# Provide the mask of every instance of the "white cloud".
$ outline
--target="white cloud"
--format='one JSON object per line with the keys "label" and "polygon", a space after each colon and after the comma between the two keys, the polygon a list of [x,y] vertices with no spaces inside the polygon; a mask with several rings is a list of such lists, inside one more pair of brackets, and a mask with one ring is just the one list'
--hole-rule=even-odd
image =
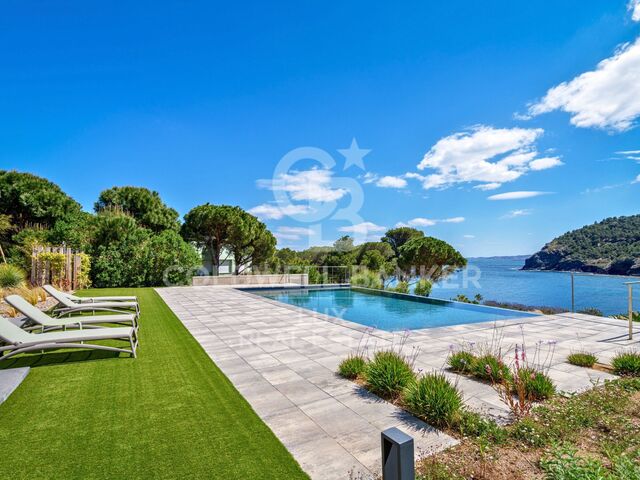
{"label": "white cloud", "polygon": [[[548,90],[546,94],[539,102],[529,106],[529,115],[534,116],[557,110],[565,111],[571,115],[570,121],[575,126],[585,128],[589,127],[619,131],[623,131],[632,127],[635,120],[640,114],[640,37],[633,43],[622,44],[612,56],[600,62],[595,70],[583,73],[568,82],[564,82]],[[634,7],[634,20],[637,11],[640,20],[640,11],[637,0]]]}
{"label": "white cloud", "polygon": [[305,236],[311,235],[314,233],[313,229],[302,227],[293,227],[281,226],[277,228],[278,232],[286,234],[304,235]]}
{"label": "white cloud", "polygon": [[531,215],[533,211],[534,210],[528,209],[520,209],[516,210],[512,210],[506,214],[501,217],[501,218],[506,219],[514,218],[524,216]]}
{"label": "white cloud", "polygon": [[616,152],[617,155],[621,155],[624,159],[633,161],[640,162],[640,150],[629,150],[627,151],[620,151]]}
{"label": "white cloud", "polygon": [[362,179],[362,180],[364,184],[367,184],[372,183],[378,180],[379,176],[376,174],[372,172],[368,172],[363,175],[358,177]]}
{"label": "white cloud", "polygon": [[538,171],[552,168],[563,165],[563,162],[557,157],[546,157],[544,158],[540,158],[532,161],[529,165],[531,170]]}
{"label": "white cloud", "polygon": [[456,133],[440,139],[427,153],[418,165],[419,170],[430,169],[436,172],[426,175],[414,173],[406,174],[405,178],[414,178],[421,181],[425,189],[436,188],[445,188],[455,183],[468,182],[483,182],[477,187],[483,191],[498,188],[501,184],[515,180],[530,170],[532,163],[539,159],[535,143],[544,133],[543,129],[505,128],[494,128],[489,126],[479,125],[469,130]]}
{"label": "white cloud", "polygon": [[468,239],[474,239],[475,237],[475,235],[467,234],[462,236],[465,238]]}
{"label": "white cloud", "polygon": [[410,226],[407,223],[403,222],[397,222],[394,226],[395,228],[408,227]]}
{"label": "white cloud", "polygon": [[281,219],[286,216],[293,215],[297,215],[309,213],[311,211],[310,207],[303,205],[295,205],[291,204],[287,205],[267,204],[262,204],[250,209],[249,213],[265,219]]}
{"label": "white cloud", "polygon": [[425,218],[418,217],[410,220],[407,222],[409,226],[420,227],[432,226],[436,224],[436,220],[433,220]]}
{"label": "white cloud", "polygon": [[341,198],[347,193],[347,189],[337,188],[331,188],[333,172],[330,170],[314,168],[310,170],[281,174],[276,178],[272,180],[258,180],[257,185],[262,188],[266,188],[276,191],[288,192],[293,200],[302,201],[331,202]]}
{"label": "white cloud", "polygon": [[632,183],[640,183],[640,175],[638,175]]}
{"label": "white cloud", "polygon": [[439,223],[460,223],[465,221],[465,218],[460,216],[461,217],[454,217],[443,219],[431,219],[419,217],[410,220],[406,223],[399,222],[395,227],[401,226],[424,227],[434,226]]}
{"label": "white cloud", "polygon": [[628,9],[631,13],[633,21],[640,22],[640,0],[630,0],[628,4]]}
{"label": "white cloud", "polygon": [[300,240],[304,236],[308,236],[313,234],[314,232],[312,229],[303,227],[294,227],[280,226],[274,234],[275,237],[280,240]]}
{"label": "white cloud", "polygon": [[532,191],[515,191],[513,192],[508,192],[500,194],[493,195],[488,197],[489,200],[509,200],[530,198],[548,194],[552,192]]}
{"label": "white cloud", "polygon": [[341,227],[338,229],[340,232],[353,233],[353,234],[366,236],[372,233],[380,232],[384,232],[387,228],[384,226],[377,225],[371,222],[363,222],[358,224],[347,226]]}
{"label": "white cloud", "polygon": [[407,186],[407,181],[402,178],[394,176],[382,176],[376,183],[377,187],[390,188],[403,188]]}
{"label": "white cloud", "polygon": [[473,187],[475,189],[481,190],[484,191],[494,190],[501,187],[503,185],[500,183],[494,182],[492,183],[480,184]]}

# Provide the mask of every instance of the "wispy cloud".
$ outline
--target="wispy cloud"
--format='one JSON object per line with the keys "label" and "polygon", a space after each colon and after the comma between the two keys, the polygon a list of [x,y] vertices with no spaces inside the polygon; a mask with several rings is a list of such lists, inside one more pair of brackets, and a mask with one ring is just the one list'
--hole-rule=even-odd
{"label": "wispy cloud", "polygon": [[504,183],[513,181],[529,171],[555,167],[562,164],[559,157],[539,157],[535,142],[545,133],[542,129],[509,128],[494,128],[489,126],[479,125],[465,131],[456,133],[440,139],[425,155],[417,167],[420,170],[430,169],[436,172],[428,174],[408,173],[405,177],[420,180],[425,189],[438,188],[445,188],[457,183],[470,182],[481,182],[476,187],[483,190],[496,189]]}
{"label": "wispy cloud", "polygon": [[278,220],[284,218],[285,216],[306,214],[310,212],[311,208],[306,205],[292,205],[294,204],[282,205],[266,203],[257,206],[250,209],[249,213],[265,219],[273,219]]}
{"label": "wispy cloud", "polygon": [[633,21],[640,22],[640,0],[630,0],[628,4],[628,9],[631,13]]}
{"label": "wispy cloud", "polygon": [[363,236],[367,236],[374,233],[378,233],[386,231],[388,229],[384,226],[377,225],[372,222],[363,222],[358,224],[347,226],[340,227],[338,230],[341,232],[350,233]]}
{"label": "wispy cloud", "polygon": [[465,217],[458,216],[460,217],[454,217],[442,219],[431,219],[420,217],[414,218],[408,221],[406,224],[401,222],[395,226],[426,227],[433,226],[439,223],[461,223],[465,221]]}
{"label": "wispy cloud", "polygon": [[274,236],[280,240],[299,240],[304,237],[308,237],[314,233],[313,229],[302,227],[295,227],[279,226],[274,234]]}
{"label": "wispy cloud", "polygon": [[474,239],[475,237],[475,235],[467,234],[462,236],[464,237],[462,238],[469,239]]}
{"label": "wispy cloud", "polygon": [[638,183],[640,183],[640,175],[639,175],[635,178],[636,179],[632,181],[633,184]]}
{"label": "wispy cloud", "polygon": [[493,201],[510,200],[522,199],[535,197],[552,193],[553,192],[533,191],[514,191],[500,194],[493,195],[488,197],[488,199]]}
{"label": "wispy cloud", "polygon": [[[531,117],[558,110],[565,111],[571,115],[570,122],[577,127],[606,129],[620,132],[630,129],[640,114],[640,37],[633,42],[621,45],[612,56],[600,62],[594,70],[583,73],[568,82],[564,82],[548,90],[546,94],[540,101],[529,106],[528,112]],[[640,9],[638,0],[633,1],[633,19],[640,20]]]}
{"label": "wispy cloud", "polygon": [[[615,153],[623,158],[620,159],[631,160],[636,162],[640,162],[640,150],[629,150],[627,151],[619,151]],[[619,159],[621,158],[617,158],[615,159]]]}
{"label": "wispy cloud", "polygon": [[376,185],[383,188],[395,188],[399,189],[403,188],[407,186],[407,181],[401,177],[393,176],[384,176],[377,180]]}
{"label": "wispy cloud", "polygon": [[503,219],[508,219],[525,216],[531,215],[534,211],[531,209],[515,209],[517,210],[512,210],[506,214],[501,217]]}
{"label": "wispy cloud", "polygon": [[314,168],[310,170],[281,174],[276,178],[272,180],[258,180],[257,185],[261,188],[266,188],[275,191],[288,192],[293,200],[300,201],[331,202],[341,198],[347,193],[347,189],[337,188],[332,188],[331,184],[332,182],[333,171],[325,169]]}

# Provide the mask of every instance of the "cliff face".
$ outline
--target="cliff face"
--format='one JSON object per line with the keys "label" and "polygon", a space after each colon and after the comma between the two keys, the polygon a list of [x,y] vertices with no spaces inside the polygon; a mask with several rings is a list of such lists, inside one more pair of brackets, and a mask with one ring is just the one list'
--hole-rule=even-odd
{"label": "cliff face", "polygon": [[532,256],[525,261],[524,270],[537,270],[578,271],[592,273],[627,275],[640,275],[640,215],[624,217],[613,217],[567,233],[553,240]]}

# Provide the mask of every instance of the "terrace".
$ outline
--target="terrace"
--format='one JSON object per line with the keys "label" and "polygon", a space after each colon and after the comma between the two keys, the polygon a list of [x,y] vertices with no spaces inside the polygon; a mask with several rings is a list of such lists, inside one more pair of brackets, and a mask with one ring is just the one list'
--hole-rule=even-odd
{"label": "terrace", "polygon": [[[457,444],[458,438],[437,429],[335,373],[339,362],[367,338],[371,351],[397,346],[401,334],[375,329],[226,286],[199,286],[152,289],[124,289],[97,292],[101,294],[137,294],[141,304],[141,341],[137,359],[124,358],[117,352],[62,351],[55,353],[22,355],[2,362],[0,368],[32,367],[24,382],[0,406],[0,440],[3,444],[3,467],[25,478],[37,471],[43,477],[82,477],[108,471],[110,476],[197,477],[246,478],[259,474],[271,478],[347,478],[351,475],[367,478],[380,472],[380,431],[394,426],[414,437],[417,456],[432,454]],[[502,422],[510,413],[490,385],[442,369],[453,345],[469,342],[491,342],[497,328],[506,351],[516,343],[554,340],[558,344],[548,373],[561,391],[578,392],[615,376],[605,372],[581,368],[565,363],[568,352],[588,349],[606,362],[620,349],[638,344],[627,340],[624,321],[578,314],[547,315],[413,330],[405,340],[404,348],[416,350],[416,367],[424,371],[441,370],[457,384],[470,408]],[[29,445],[30,463],[24,464],[24,445]],[[83,452],[83,462],[77,462],[77,452]]]}

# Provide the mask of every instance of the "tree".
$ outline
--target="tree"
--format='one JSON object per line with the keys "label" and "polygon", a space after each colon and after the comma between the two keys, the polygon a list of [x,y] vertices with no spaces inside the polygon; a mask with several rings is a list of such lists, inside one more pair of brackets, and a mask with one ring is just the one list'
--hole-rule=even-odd
{"label": "tree", "polygon": [[354,248],[354,240],[351,236],[345,235],[336,240],[333,245],[335,250],[339,252],[351,252]]}
{"label": "tree", "polygon": [[220,265],[225,259],[220,259],[222,251],[229,243],[231,233],[234,226],[241,221],[241,213],[243,210],[238,207],[234,207],[225,205],[212,205],[208,203],[192,208],[185,216],[181,231],[182,237],[187,241],[192,242],[204,249],[212,255],[212,263],[215,271],[213,273],[217,275]]}
{"label": "tree", "polygon": [[393,250],[396,257],[400,255],[400,248],[408,241],[413,238],[417,238],[424,237],[424,233],[422,231],[409,227],[398,227],[387,231],[381,241],[389,244]]}
{"label": "tree", "polygon": [[201,257],[192,245],[184,241],[178,233],[172,230],[166,230],[159,234],[152,236],[146,246],[145,273],[145,283],[150,286],[165,285],[184,285],[189,283],[196,268],[202,265]]}
{"label": "tree", "polygon": [[379,271],[385,264],[386,258],[377,250],[367,250],[364,254],[359,264],[364,266],[371,270]]}
{"label": "tree", "polygon": [[256,266],[271,259],[275,251],[276,239],[267,228],[265,224],[252,215],[239,208],[238,219],[231,227],[228,242],[228,247],[230,251],[234,256],[236,266],[235,271],[236,275],[242,273],[247,267]]}
{"label": "tree", "polygon": [[49,228],[59,219],[71,214],[81,212],[81,205],[62,191],[59,186],[43,178],[28,173],[0,170],[0,214],[11,215],[13,225],[18,231],[28,226],[38,225],[45,228]]}
{"label": "tree", "polygon": [[414,237],[406,242],[399,250],[398,266],[406,276],[410,275],[413,269],[415,274],[422,278],[426,278],[435,283],[461,268],[465,267],[467,263],[466,259],[454,248],[444,241],[431,237]]}
{"label": "tree", "polygon": [[152,232],[145,228],[139,226],[133,218],[125,214],[98,214],[96,233],[91,249],[92,265],[91,272],[92,284],[97,287],[140,287],[146,285],[146,274],[148,245]]}
{"label": "tree", "polygon": [[366,242],[362,244],[357,247],[356,262],[359,266],[363,264],[363,259],[366,253],[372,251],[376,251],[380,253],[385,260],[385,261],[391,259],[394,255],[394,251],[388,243],[380,241],[381,242]]}
{"label": "tree", "polygon": [[157,192],[141,187],[125,186],[123,187],[115,187],[102,191],[93,209],[98,213],[110,209],[122,211],[134,217],[139,225],[156,232],[161,232],[165,230],[179,231],[178,212],[164,204]]}
{"label": "tree", "polygon": [[68,215],[58,220],[50,230],[48,234],[48,242],[55,245],[65,244],[69,247],[83,251],[89,251],[92,243],[96,228],[96,217],[87,212],[83,211]]}

